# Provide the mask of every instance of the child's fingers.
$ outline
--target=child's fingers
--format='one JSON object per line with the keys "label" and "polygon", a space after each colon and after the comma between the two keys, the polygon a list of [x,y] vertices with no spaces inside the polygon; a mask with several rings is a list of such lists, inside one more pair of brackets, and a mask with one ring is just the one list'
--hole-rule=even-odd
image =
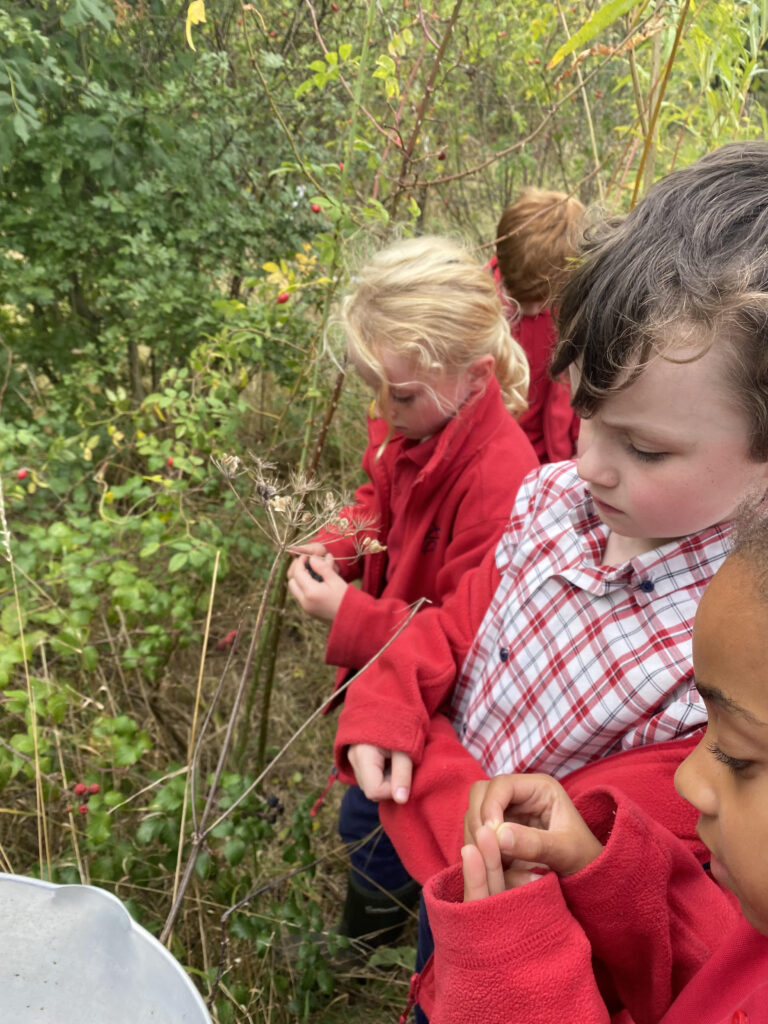
{"label": "child's fingers", "polygon": [[308,556],[303,559],[303,566],[305,570],[314,581],[320,583],[325,582],[325,578],[312,563],[311,557]]}
{"label": "child's fingers", "polygon": [[476,846],[470,844],[465,846],[461,849],[462,867],[464,882],[464,901],[469,902],[485,898],[490,895],[483,856]]}
{"label": "child's fingers", "polygon": [[504,874],[505,886],[508,889],[518,888],[542,878],[546,872],[538,871],[534,872],[520,867],[514,866],[505,870]]}
{"label": "child's fingers", "polygon": [[292,554],[299,555],[308,555],[322,557],[328,552],[324,545],[316,542],[309,542],[302,545],[288,546],[287,551]]}
{"label": "child's fingers", "polygon": [[367,744],[356,744],[349,747],[348,758],[354,771],[357,784],[369,800],[377,801],[389,798],[390,794],[389,779],[385,779],[385,765],[386,757],[385,753],[381,748]]}
{"label": "child's fingers", "polygon": [[482,826],[477,830],[476,845],[482,855],[484,862],[488,889],[491,896],[503,892],[506,887],[501,857],[501,852],[497,835],[493,828],[489,826]]}
{"label": "child's fingers", "polygon": [[559,862],[557,841],[553,842],[553,834],[543,829],[505,822],[500,825],[497,831],[498,842],[503,855],[508,858],[535,863],[541,863],[558,871],[558,863],[552,863],[552,859]]}
{"label": "child's fingers", "polygon": [[402,751],[393,751],[391,757],[391,783],[392,797],[396,803],[405,804],[409,797],[412,780],[412,773],[413,767],[411,758]]}
{"label": "child's fingers", "polygon": [[481,780],[474,783],[470,788],[468,800],[468,807],[464,821],[464,843],[474,845],[476,832],[485,822],[482,816],[482,807],[485,794],[490,784],[490,780]]}

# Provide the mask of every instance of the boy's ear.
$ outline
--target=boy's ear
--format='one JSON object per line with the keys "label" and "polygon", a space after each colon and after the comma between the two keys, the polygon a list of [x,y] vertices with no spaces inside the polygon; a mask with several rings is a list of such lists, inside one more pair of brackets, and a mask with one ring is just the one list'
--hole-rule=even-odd
{"label": "boy's ear", "polygon": [[469,366],[468,371],[470,386],[474,391],[485,385],[495,373],[495,359],[492,354],[487,353],[476,360]]}

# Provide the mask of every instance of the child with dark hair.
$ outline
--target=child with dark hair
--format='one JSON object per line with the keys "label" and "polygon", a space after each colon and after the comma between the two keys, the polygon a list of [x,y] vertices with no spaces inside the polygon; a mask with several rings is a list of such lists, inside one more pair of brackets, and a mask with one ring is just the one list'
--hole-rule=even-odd
{"label": "child with dark hair", "polygon": [[692,680],[691,631],[695,608],[708,581],[724,560],[732,515],[744,499],[768,487],[768,143],[729,144],[660,182],[625,220],[588,239],[586,254],[563,290],[553,373],[570,372],[574,405],[583,416],[577,461],[541,467],[523,482],[507,529],[494,551],[441,608],[424,610],[378,660],[352,683],[336,734],[336,757],[343,778],[355,779],[370,798],[381,801],[380,819],[406,867],[421,880],[456,860],[462,837],[461,813],[473,781],[503,772],[541,771],[561,777],[610,753],[629,751],[689,734],[705,721],[705,710]]}
{"label": "child with dark hair", "polygon": [[[475,787],[467,820],[468,843],[462,850],[463,867],[433,878],[424,892],[436,940],[435,958],[419,982],[419,997],[434,1024],[459,1024],[476,1019],[499,1024],[547,1024],[558,1019],[600,1024],[621,1018],[658,1024],[755,1024],[768,1020],[768,886],[765,869],[768,844],[768,671],[763,640],[768,630],[768,517],[754,518],[706,590],[696,615],[693,644],[697,689],[709,713],[705,735],[676,770],[676,787],[698,815],[696,830],[705,848],[711,878],[680,840],[645,813],[611,777],[614,757],[603,761],[603,782],[581,793],[574,803],[558,781],[543,775],[503,775]],[[731,892],[741,906],[739,914],[718,883]]]}
{"label": "child with dark hair", "polygon": [[529,362],[531,374],[527,409],[519,418],[519,423],[528,436],[542,464],[573,457],[578,431],[578,417],[571,406],[567,383],[551,378],[549,368],[556,341],[553,308],[577,250],[584,208],[579,200],[562,192],[528,187],[504,211],[497,227],[496,254],[489,263],[513,335],[521,345]]}

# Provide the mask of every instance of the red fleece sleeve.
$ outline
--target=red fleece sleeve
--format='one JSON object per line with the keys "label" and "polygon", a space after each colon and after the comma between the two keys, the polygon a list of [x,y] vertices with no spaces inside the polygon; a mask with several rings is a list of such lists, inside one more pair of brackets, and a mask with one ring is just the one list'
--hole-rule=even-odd
{"label": "red fleece sleeve", "polygon": [[432,715],[439,711],[453,691],[458,673],[499,582],[494,550],[490,550],[478,568],[465,575],[459,587],[441,607],[425,609],[418,613],[388,648],[356,677],[349,688],[339,720],[334,746],[336,762],[344,781],[355,781],[347,759],[348,745],[366,743],[406,752],[416,764],[420,763]]}
{"label": "red fleece sleeve", "polygon": [[435,959],[422,977],[419,1002],[430,1018],[443,1024],[479,1019],[507,1024],[540,1024],[576,1020],[583,1024],[605,1024],[612,1019],[595,977],[595,958],[636,1024],[656,1023],[738,921],[739,913],[678,839],[611,788],[586,793],[577,803],[588,824],[605,845],[603,853],[584,870],[564,879],[551,873],[540,880],[486,899],[464,904],[461,870],[452,868],[430,880],[425,889],[425,899],[436,945]]}
{"label": "red fleece sleeve", "polygon": [[414,773],[412,788],[408,801],[402,805],[390,800],[380,803],[380,820],[409,874],[423,885],[430,876],[457,862],[463,841],[464,814],[469,804],[469,790],[475,781],[487,778],[479,763],[460,743],[455,731],[447,718],[438,714],[431,721],[422,761]]}
{"label": "red fleece sleeve", "polygon": [[612,787],[577,799],[577,806],[594,833],[606,845],[602,855],[584,870],[559,881],[569,909],[589,937],[593,954],[607,970],[622,1004],[628,1009],[635,1024],[651,1024],[661,1019],[670,1005],[741,918],[731,899],[714,883],[685,844]]}
{"label": "red fleece sleeve", "polygon": [[482,1021],[491,1024],[550,1024],[575,1020],[582,1024],[608,1024],[610,1016],[601,997],[592,970],[590,945],[581,927],[567,909],[555,875],[487,899],[463,903],[463,876],[459,867],[432,878],[423,893],[436,945],[435,955],[422,976],[418,1001],[430,1020],[444,1024],[465,1024],[469,1021]]}

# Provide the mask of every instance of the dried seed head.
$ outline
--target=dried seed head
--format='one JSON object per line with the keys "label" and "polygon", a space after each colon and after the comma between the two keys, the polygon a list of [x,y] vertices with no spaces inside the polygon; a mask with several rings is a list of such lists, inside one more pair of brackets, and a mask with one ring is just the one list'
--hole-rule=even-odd
{"label": "dried seed head", "polygon": [[235,455],[228,455],[223,455],[219,458],[212,457],[213,462],[225,478],[230,480],[235,478],[240,471],[241,461],[239,457]]}
{"label": "dried seed head", "polygon": [[263,481],[256,484],[256,492],[265,504],[273,504],[274,500],[278,494],[277,489],[273,486]]}

